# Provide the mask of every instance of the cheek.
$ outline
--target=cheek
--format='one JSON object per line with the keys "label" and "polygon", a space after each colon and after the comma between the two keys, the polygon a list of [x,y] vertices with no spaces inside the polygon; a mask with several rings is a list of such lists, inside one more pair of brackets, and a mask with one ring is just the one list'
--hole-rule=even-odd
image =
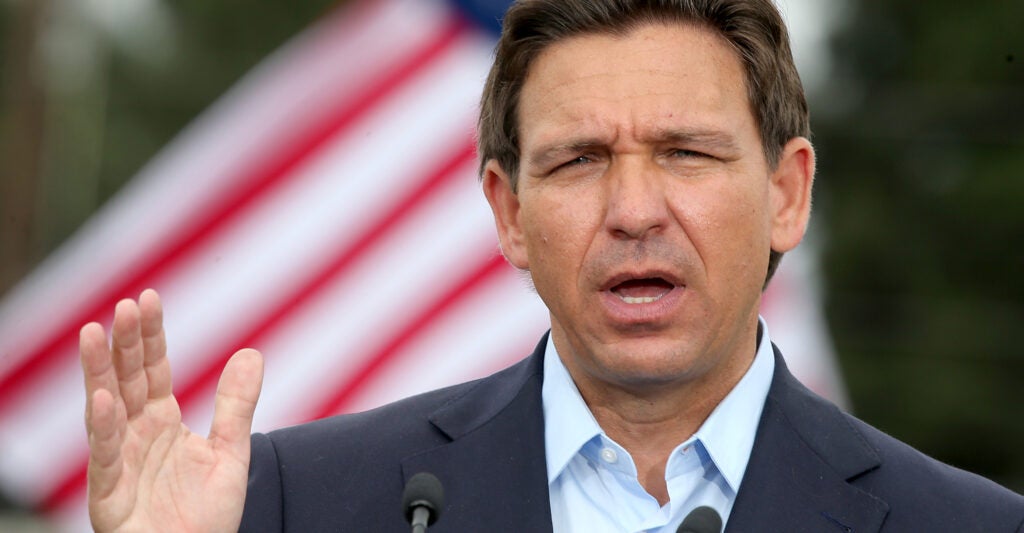
{"label": "cheek", "polygon": [[596,216],[592,205],[579,196],[539,193],[528,199],[523,212],[522,224],[525,234],[530,266],[537,285],[551,284],[557,280],[568,283],[565,279],[578,273],[594,238]]}
{"label": "cheek", "polygon": [[709,277],[721,273],[731,277],[749,269],[759,269],[762,261],[766,265],[771,236],[767,205],[767,189],[755,187],[710,187],[703,191],[689,191],[689,199],[684,210],[688,213],[682,216],[687,234],[707,268]]}
{"label": "cheek", "polygon": [[592,199],[584,195],[574,194],[568,189],[553,186],[532,191],[524,197],[523,225],[531,240],[531,246],[560,248],[566,245],[571,245],[590,227],[594,212]]}

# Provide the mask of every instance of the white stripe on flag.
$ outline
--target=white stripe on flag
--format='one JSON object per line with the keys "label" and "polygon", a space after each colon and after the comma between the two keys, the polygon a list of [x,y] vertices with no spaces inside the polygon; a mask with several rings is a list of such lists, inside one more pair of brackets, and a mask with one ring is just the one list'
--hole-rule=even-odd
{"label": "white stripe on flag", "polygon": [[[255,69],[182,133],[68,241],[0,302],[0,376],[47,341],[54,330],[82,325],[68,321],[104,297],[131,269],[162,246],[167,234],[186,224],[190,216],[249,178],[252,162],[330,108],[347,106],[359,93],[350,89],[372,84],[398,63],[417,52],[451,22],[451,16],[436,2],[406,1],[365,2],[356,9],[338,11],[298,37]],[[350,17],[350,11],[362,16]]]}

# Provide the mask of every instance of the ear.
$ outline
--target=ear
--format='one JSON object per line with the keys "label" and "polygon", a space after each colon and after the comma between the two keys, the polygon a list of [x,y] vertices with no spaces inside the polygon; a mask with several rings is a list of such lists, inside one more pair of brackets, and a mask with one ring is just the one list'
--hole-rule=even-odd
{"label": "ear", "polygon": [[501,249],[503,254],[512,265],[522,270],[527,270],[529,266],[527,249],[522,228],[519,221],[520,207],[518,194],[512,188],[512,182],[510,177],[501,167],[496,160],[492,159],[485,164],[482,179],[482,188],[493,213]]}
{"label": "ear", "polygon": [[813,147],[806,138],[796,137],[788,142],[784,147],[777,166],[770,179],[769,192],[772,209],[772,226],[771,249],[780,252],[788,252],[797,246],[806,232],[811,211],[811,195],[815,166],[815,157]]}

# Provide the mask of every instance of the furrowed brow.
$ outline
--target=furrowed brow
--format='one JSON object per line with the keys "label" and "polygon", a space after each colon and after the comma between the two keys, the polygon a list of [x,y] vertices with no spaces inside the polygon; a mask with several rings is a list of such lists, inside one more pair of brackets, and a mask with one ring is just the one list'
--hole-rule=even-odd
{"label": "furrowed brow", "polygon": [[698,146],[729,153],[734,153],[740,151],[739,144],[731,134],[716,130],[674,130],[663,130],[655,132],[648,141],[660,143]]}
{"label": "furrowed brow", "polygon": [[607,144],[597,139],[580,139],[568,142],[542,146],[535,150],[527,154],[527,161],[531,166],[538,167],[544,167],[559,162],[564,158],[582,152],[590,151],[597,147],[601,147]]}

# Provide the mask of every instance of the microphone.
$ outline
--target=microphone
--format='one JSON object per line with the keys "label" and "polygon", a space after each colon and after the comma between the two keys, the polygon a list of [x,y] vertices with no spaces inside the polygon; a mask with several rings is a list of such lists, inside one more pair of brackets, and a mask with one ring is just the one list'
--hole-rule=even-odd
{"label": "microphone", "polygon": [[708,506],[700,506],[691,511],[684,519],[676,531],[676,533],[721,533],[722,529],[722,519],[716,510]]}
{"label": "microphone", "polygon": [[411,523],[412,533],[425,533],[428,525],[434,524],[439,517],[444,503],[444,497],[442,485],[436,476],[427,472],[420,472],[411,477],[404,487],[402,499],[403,510],[407,521]]}

